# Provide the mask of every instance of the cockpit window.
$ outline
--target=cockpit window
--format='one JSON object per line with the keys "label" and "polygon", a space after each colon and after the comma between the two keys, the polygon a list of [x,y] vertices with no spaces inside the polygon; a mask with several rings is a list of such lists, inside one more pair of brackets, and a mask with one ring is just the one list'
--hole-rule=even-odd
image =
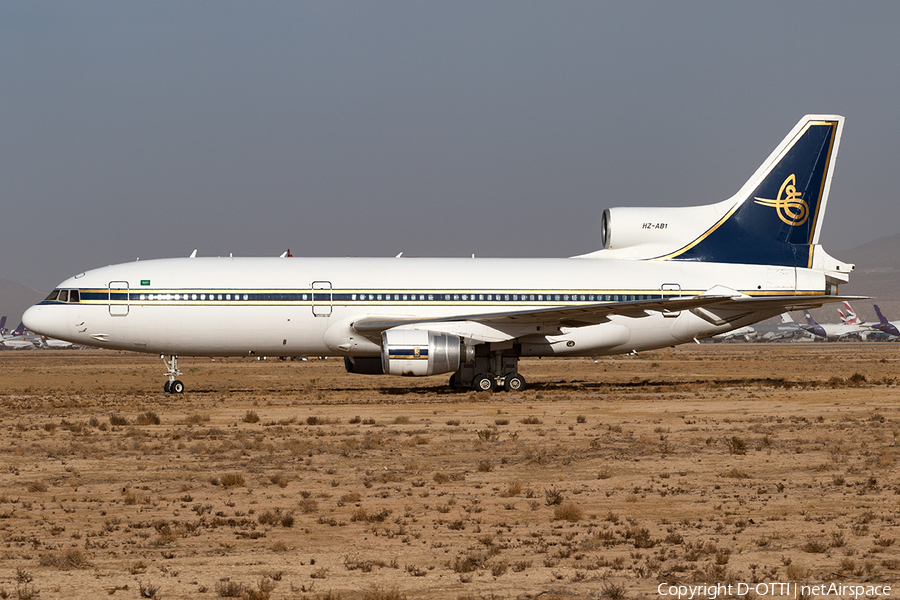
{"label": "cockpit window", "polygon": [[54,289],[44,301],[49,302],[80,303],[80,295],[79,290],[75,289],[70,290],[64,289]]}

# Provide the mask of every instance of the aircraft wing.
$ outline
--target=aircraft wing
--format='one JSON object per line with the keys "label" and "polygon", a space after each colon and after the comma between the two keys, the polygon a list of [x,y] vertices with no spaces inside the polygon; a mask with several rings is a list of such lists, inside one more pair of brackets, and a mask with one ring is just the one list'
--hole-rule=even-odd
{"label": "aircraft wing", "polygon": [[785,311],[806,310],[812,308],[817,308],[825,304],[850,300],[864,300],[870,298],[866,296],[836,296],[832,295],[808,296],[799,296],[788,295],[784,296],[754,297],[747,296],[737,297],[730,297],[719,303],[721,307],[734,308],[744,307],[754,309],[766,309],[783,307]]}
{"label": "aircraft wing", "polygon": [[460,314],[441,317],[370,316],[359,319],[352,324],[352,329],[371,338],[390,328],[428,323],[440,324],[457,323],[479,324],[489,329],[496,327],[502,328],[539,323],[547,327],[582,327],[602,323],[611,315],[639,316],[648,311],[669,313],[705,307],[713,307],[734,310],[763,310],[773,308],[783,308],[787,310],[798,310],[810,307],[817,307],[830,302],[859,299],[861,297],[831,296],[812,296],[808,297],[784,296],[759,298],[742,295],[701,295],[697,296],[621,302],[598,303],[573,307],[534,309],[506,312]]}
{"label": "aircraft wing", "polygon": [[366,317],[356,321],[352,325],[353,329],[362,334],[375,334],[394,327],[427,323],[473,322],[496,326],[538,323],[560,327],[580,327],[602,323],[608,316],[617,314],[633,316],[637,316],[646,311],[675,312],[719,303],[730,298],[726,296],[695,296],[682,298],[599,303],[574,307],[535,309],[507,312],[460,314],[442,317],[428,317],[378,316]]}

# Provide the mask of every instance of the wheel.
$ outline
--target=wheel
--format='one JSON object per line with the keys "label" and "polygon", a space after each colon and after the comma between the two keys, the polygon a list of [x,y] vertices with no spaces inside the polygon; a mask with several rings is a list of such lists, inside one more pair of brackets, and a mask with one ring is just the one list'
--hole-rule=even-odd
{"label": "wheel", "polygon": [[517,373],[506,375],[503,386],[505,391],[510,392],[515,392],[524,391],[526,384],[524,377]]}
{"label": "wheel", "polygon": [[451,376],[448,384],[451,389],[451,390],[456,388],[456,384],[457,376],[454,372]]}
{"label": "wheel", "polygon": [[178,394],[183,393],[184,389],[184,384],[180,380],[176,380],[171,383],[170,388],[170,392]]}
{"label": "wheel", "polygon": [[475,391],[489,391],[493,392],[496,388],[496,383],[493,377],[483,374],[479,374],[474,377],[472,384],[472,389]]}
{"label": "wheel", "polygon": [[170,393],[170,384],[171,382],[167,380],[164,385],[164,393]]}

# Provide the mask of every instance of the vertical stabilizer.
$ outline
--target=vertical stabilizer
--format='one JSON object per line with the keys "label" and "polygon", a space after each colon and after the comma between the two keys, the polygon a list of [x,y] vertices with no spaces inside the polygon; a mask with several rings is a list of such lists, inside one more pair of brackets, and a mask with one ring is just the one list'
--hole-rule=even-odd
{"label": "vertical stabilizer", "polygon": [[681,260],[812,267],[812,247],[818,243],[844,120],[840,115],[807,115],[801,120],[735,196],[724,204],[731,206],[725,214],[692,242],[663,258]]}

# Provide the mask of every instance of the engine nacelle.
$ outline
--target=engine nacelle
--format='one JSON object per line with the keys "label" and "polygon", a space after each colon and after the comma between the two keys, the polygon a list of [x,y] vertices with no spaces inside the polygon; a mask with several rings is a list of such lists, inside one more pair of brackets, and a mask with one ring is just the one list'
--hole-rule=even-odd
{"label": "engine nacelle", "polygon": [[474,353],[474,348],[462,344],[458,336],[425,330],[399,329],[393,329],[382,332],[382,364],[384,373],[393,375],[414,376],[425,376],[453,372],[459,369],[460,363],[470,360]]}
{"label": "engine nacelle", "polygon": [[344,357],[345,370],[350,373],[358,374],[379,375],[384,374],[381,357]]}
{"label": "engine nacelle", "polygon": [[627,248],[642,248],[641,255],[646,254],[651,255],[677,249],[703,233],[704,229],[717,220],[718,205],[688,207],[618,207],[604,210],[601,221],[601,236],[604,249],[611,250],[619,250]]}

